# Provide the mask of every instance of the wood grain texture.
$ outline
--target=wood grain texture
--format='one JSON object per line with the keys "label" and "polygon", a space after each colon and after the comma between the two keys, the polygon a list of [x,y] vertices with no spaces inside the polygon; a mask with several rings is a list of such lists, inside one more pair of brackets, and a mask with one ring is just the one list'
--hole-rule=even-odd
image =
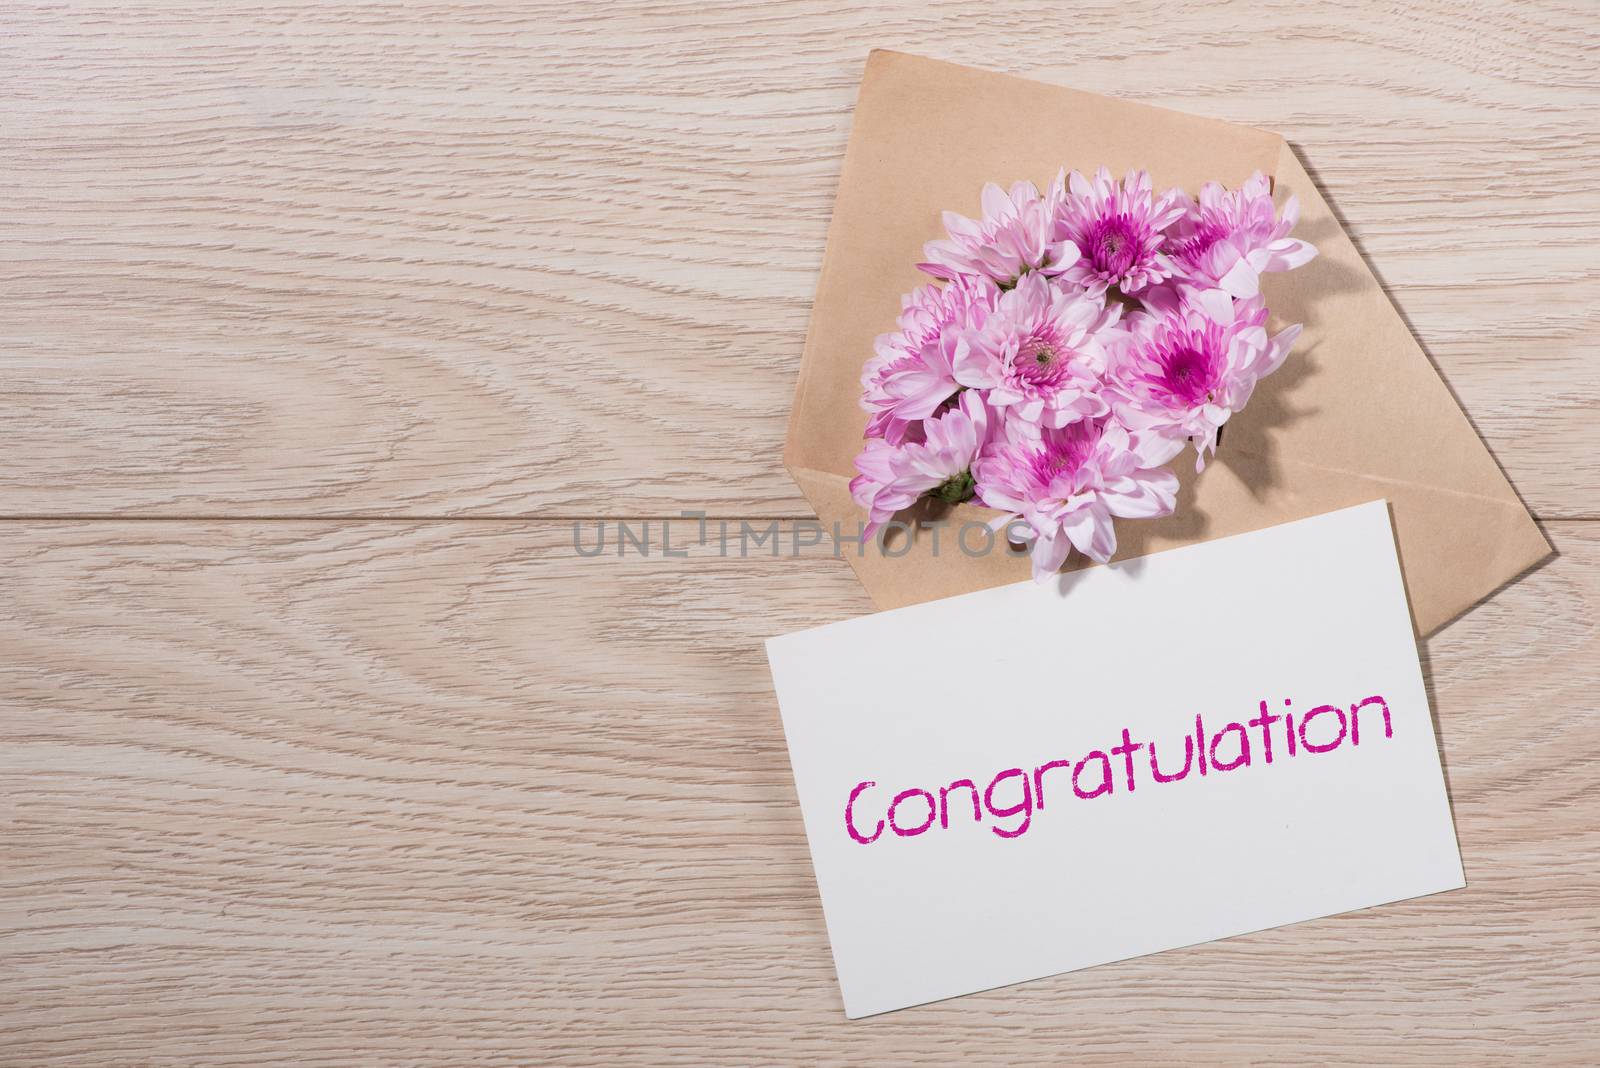
{"label": "wood grain texture", "polygon": [[1551,524],[1561,556],[1430,640],[1426,660],[1469,885],[1465,890],[1145,958],[852,1023],[843,1018],[760,636],[862,613],[869,603],[844,563],[815,551],[798,558],[577,558],[560,523],[0,523],[2,724],[1,1019],[4,1065],[653,1065],[1042,1063],[1593,1064],[1600,1055],[1600,766],[1592,758],[1600,668],[1600,523]]}
{"label": "wood grain texture", "polygon": [[815,550],[801,558],[577,558],[564,516],[810,514],[777,459],[856,84],[869,47],[903,49],[1276,129],[1292,138],[1532,509],[1548,520],[1600,516],[1597,11],[1588,3],[1049,4],[942,0],[605,3],[13,0],[0,16],[0,795],[0,1066],[328,1066],[1156,1063],[1600,1063],[1600,766],[1591,760],[1600,674],[1600,523],[1547,522],[1560,556],[1433,637],[1425,651],[1469,889],[850,1023],[844,1021],[759,637],[869,610],[846,565]]}
{"label": "wood grain texture", "polygon": [[1600,516],[1600,463],[1587,433],[1599,400],[1600,96],[1594,66],[1600,16],[1589,2],[1401,5],[1291,0],[1268,4],[840,2],[389,3],[15,1],[0,39],[0,457],[0,516],[674,515],[687,502],[725,515],[811,514],[779,464],[779,447],[856,84],[869,47],[900,48],[1275,129],[1294,140],[1530,506],[1545,516]]}

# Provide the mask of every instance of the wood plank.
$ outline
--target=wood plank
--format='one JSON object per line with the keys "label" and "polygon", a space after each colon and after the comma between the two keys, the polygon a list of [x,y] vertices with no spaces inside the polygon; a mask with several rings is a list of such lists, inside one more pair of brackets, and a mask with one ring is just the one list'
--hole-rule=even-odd
{"label": "wood plank", "polygon": [[0,523],[0,807],[1,1060],[15,1064],[391,1065],[873,1063],[1411,1063],[1595,1063],[1600,1053],[1592,1012],[1600,995],[1600,766],[1591,757],[1600,669],[1600,523],[1551,523],[1560,556],[1431,639],[1426,660],[1470,888],[851,1023],[844,1021],[759,638],[869,609],[846,564],[812,548],[797,558],[717,556],[714,544],[684,557],[577,558],[563,523]]}
{"label": "wood plank", "polygon": [[870,46],[915,51],[1281,130],[1296,142],[1532,508],[1546,516],[1600,515],[1600,463],[1585,437],[1600,399],[1600,270],[1595,10],[1575,2],[1405,5],[1325,0],[1267,3],[1229,22],[1204,5],[908,3],[843,5],[814,0],[676,6],[637,0],[596,5],[478,2],[392,6],[273,0],[241,5],[17,1],[0,45],[0,325],[0,515],[661,515],[698,505],[720,514],[810,514],[779,464],[780,443],[856,83]]}

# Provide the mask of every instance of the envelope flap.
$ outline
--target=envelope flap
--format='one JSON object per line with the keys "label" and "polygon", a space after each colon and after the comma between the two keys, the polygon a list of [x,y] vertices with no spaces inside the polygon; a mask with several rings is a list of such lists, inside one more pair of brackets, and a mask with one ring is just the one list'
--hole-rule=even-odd
{"label": "envelope flap", "polygon": [[1275,197],[1281,207],[1291,195],[1299,200],[1301,219],[1295,234],[1317,244],[1319,257],[1305,269],[1266,276],[1262,288],[1277,323],[1301,323],[1305,328],[1282,374],[1263,381],[1246,414],[1228,427],[1226,438],[1229,449],[1283,452],[1324,467],[1446,488],[1523,510],[1519,500],[1462,410],[1287,143],[1278,161]]}
{"label": "envelope flap", "polygon": [[1267,276],[1262,288],[1277,322],[1301,322],[1305,327],[1286,368],[1262,383],[1247,409],[1230,422],[1224,439],[1226,452],[1237,469],[1249,455],[1256,459],[1250,478],[1299,486],[1338,475],[1361,480],[1371,496],[1390,499],[1419,631],[1428,633],[1551,552],[1550,545],[1291,148],[1284,144],[1276,170],[1276,200],[1299,199],[1301,215],[1296,234],[1318,245],[1319,257],[1301,270]]}

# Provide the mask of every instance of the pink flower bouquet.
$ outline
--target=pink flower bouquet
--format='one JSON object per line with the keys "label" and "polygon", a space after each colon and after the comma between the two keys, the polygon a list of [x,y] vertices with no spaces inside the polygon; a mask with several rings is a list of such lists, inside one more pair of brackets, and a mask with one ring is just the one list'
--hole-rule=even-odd
{"label": "pink flower bouquet", "polygon": [[1074,550],[1103,563],[1117,548],[1113,520],[1164,516],[1174,511],[1178,479],[1166,466],[1190,443],[1200,470],[1227,420],[1245,406],[1257,381],[1281,366],[1300,328],[1294,325],[1269,337],[1259,275],[1298,267],[1316,255],[1314,246],[1288,236],[1299,211],[1293,196],[1277,216],[1267,178],[1258,173],[1235,192],[1207,183],[1196,202],[1176,188],[1154,196],[1148,174],[1133,171],[1118,184],[1103,167],[1092,177],[1061,174],[1043,196],[1028,182],[984,188],[980,220],[945,212],[947,239],[928,242],[920,269],[940,281],[905,295],[897,331],[880,336],[862,374],[862,404],[870,415],[850,494],[868,513],[869,533],[925,495],[953,503],[971,501],[1006,513],[995,525],[1029,545],[1035,579],[1048,579]]}

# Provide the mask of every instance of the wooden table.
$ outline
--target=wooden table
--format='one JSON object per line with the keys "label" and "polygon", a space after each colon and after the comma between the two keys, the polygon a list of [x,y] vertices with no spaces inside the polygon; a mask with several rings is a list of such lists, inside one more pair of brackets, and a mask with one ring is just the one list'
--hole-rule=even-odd
{"label": "wooden table", "polygon": [[[1600,272],[1600,12],[1587,3],[1045,3],[638,0],[600,4],[11,0],[0,44],[0,1063],[7,1065],[241,1065],[1331,1063],[1527,1064],[1600,1062]],[[811,513],[779,464],[779,450],[856,83],[871,46],[919,52],[1276,129],[1294,141],[1561,555],[1427,641],[1425,655],[1470,888],[852,1023],[843,1018],[759,638],[869,610],[848,566],[815,549],[797,559],[575,555],[573,521],[674,516],[682,509],[788,524]]]}

